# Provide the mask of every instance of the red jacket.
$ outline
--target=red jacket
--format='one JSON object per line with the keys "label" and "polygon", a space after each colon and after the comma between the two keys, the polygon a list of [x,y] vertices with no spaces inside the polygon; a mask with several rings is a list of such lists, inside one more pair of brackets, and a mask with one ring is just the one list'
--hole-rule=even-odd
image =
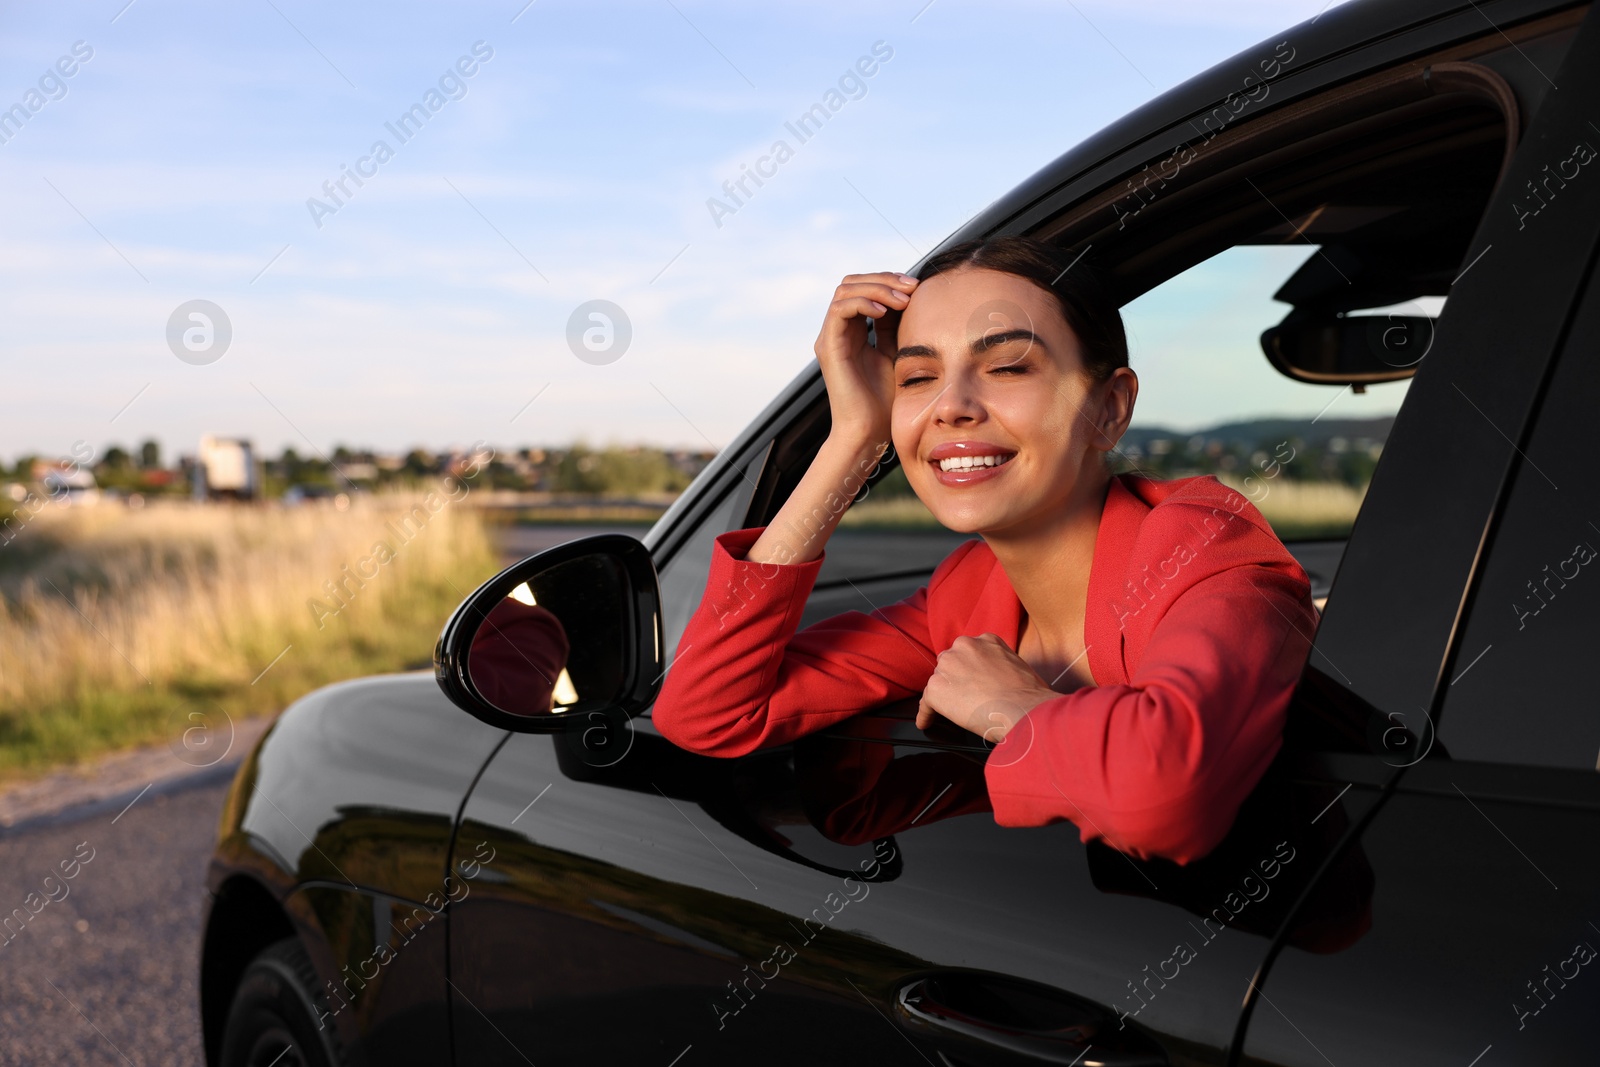
{"label": "red jacket", "polygon": [[[1126,475],[1113,478],[1102,512],[1091,570],[1084,634],[1094,685],[1048,700],[1031,710],[989,755],[984,774],[997,823],[1015,828],[1071,820],[1085,842],[1098,838],[1131,855],[1186,863],[1206,854],[1225,837],[1240,806],[1281,746],[1286,707],[1309,650],[1317,618],[1307,577],[1252,504],[1210,476],[1161,481]],[[942,652],[959,636],[993,632],[1016,650],[1023,607],[990,549],[981,540],[962,544],[938,566],[927,585],[904,600],[871,611],[844,613],[795,632],[822,559],[792,566],[743,560],[762,528],[723,533],[715,543],[706,594],[690,620],[652,714],[659,733],[683,748],[718,756],[736,756],[812,733],[868,708],[919,694]]]}

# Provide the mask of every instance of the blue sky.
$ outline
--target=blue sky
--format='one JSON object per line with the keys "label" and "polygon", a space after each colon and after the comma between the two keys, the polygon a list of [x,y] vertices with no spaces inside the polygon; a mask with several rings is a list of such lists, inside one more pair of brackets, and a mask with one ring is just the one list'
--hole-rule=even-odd
{"label": "blue sky", "polygon": [[[0,21],[0,108],[23,102],[44,77],[49,97],[1,147],[0,349],[5,385],[0,456],[159,438],[169,453],[192,450],[201,433],[249,436],[265,447],[511,445],[627,441],[723,446],[807,361],[827,297],[844,272],[905,268],[989,202],[1082,139],[1152,96],[1320,11],[1322,0],[1199,4],[1165,1],[736,4],[677,0],[572,4],[561,0],[371,5],[252,0],[226,6],[166,0],[8,5]],[[1263,249],[1204,267],[1127,309],[1136,366],[1147,378],[1138,421],[1190,427],[1256,414],[1315,414],[1334,394],[1265,377],[1253,338],[1285,310],[1265,298],[1309,250]],[[626,310],[634,336],[623,357],[602,366],[576,358],[566,342],[569,316],[587,300],[609,300]],[[233,340],[221,359],[198,365],[175,358],[166,337],[173,310],[193,298],[214,301],[230,319]],[[801,145],[786,128],[878,43],[891,51],[818,134]],[[719,227],[706,203],[782,137],[795,153]],[[443,81],[436,112],[404,143],[386,127]],[[1394,410],[1399,390],[1338,400],[1342,416]],[[79,42],[93,53],[58,83],[45,76]],[[332,200],[322,186],[358,164],[370,175]],[[383,139],[393,158],[361,163]],[[310,197],[338,210],[312,216]]]}

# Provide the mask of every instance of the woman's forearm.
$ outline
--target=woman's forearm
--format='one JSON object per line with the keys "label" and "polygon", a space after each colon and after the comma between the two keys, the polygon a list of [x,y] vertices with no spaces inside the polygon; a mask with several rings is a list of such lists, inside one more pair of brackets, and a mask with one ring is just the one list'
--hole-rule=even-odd
{"label": "woman's forearm", "polygon": [[875,469],[889,443],[830,437],[825,441],[798,485],[744,558],[756,563],[797,564],[816,559],[847,509]]}

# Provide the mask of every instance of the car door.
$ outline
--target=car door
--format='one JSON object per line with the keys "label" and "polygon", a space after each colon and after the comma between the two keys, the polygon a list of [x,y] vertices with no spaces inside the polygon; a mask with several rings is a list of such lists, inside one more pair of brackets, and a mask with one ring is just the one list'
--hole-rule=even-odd
{"label": "car door", "polygon": [[[1085,845],[1071,822],[1030,829],[1003,828],[994,821],[983,782],[985,747],[976,738],[926,735],[914,727],[914,705],[862,715],[798,752],[817,826],[847,842],[892,838],[905,870],[849,917],[854,929],[873,942],[904,948],[907,966],[840,974],[936,1062],[986,1064],[1089,1061],[1112,1064],[1223,1063],[1244,993],[1269,944],[1348,826],[1362,815],[1365,798],[1340,797],[1338,786],[1274,767],[1248,800],[1225,841],[1205,857],[1183,867],[1165,860],[1140,861],[1098,842]],[[1336,951],[1364,934],[1369,920],[1370,878],[1359,852],[1347,852],[1323,881],[1321,895],[1300,911],[1289,940],[1314,954]]]}
{"label": "car door", "polygon": [[[1084,845],[1072,824],[1017,831],[995,825],[983,783],[984,745],[954,729],[924,734],[904,706],[862,715],[826,735],[732,761],[691,756],[660,739],[648,720],[596,720],[578,734],[511,736],[484,771],[462,811],[455,862],[469,891],[451,906],[450,951],[456,1057],[463,1062],[733,1061],[917,1063],[941,1054],[947,1063],[1070,1062],[1094,1051],[1094,1061],[1112,1063],[1221,1062],[1243,994],[1283,916],[1358,811],[1339,798],[1336,785],[1274,777],[1246,808],[1226,843],[1193,865],[1135,861],[1102,845]],[[854,527],[833,543],[806,617],[907,595],[962,538],[954,533]],[[662,571],[661,587],[703,586],[706,557],[697,545],[725,529],[762,522],[783,496],[764,487],[804,465],[826,431],[816,395],[801,394],[784,429],[765,450],[759,481],[739,479]],[[1358,856],[1349,856],[1336,889],[1310,911],[1294,937],[1318,952],[1358,934],[1364,924],[1366,884]],[[478,869],[467,847],[495,857]],[[693,567],[694,583],[674,576],[676,566]]]}
{"label": "car door", "polygon": [[[459,839],[494,857],[480,872],[456,862],[471,890],[451,907],[450,947],[457,1059],[474,1063],[662,1062],[887,1063],[1067,1063],[1091,1051],[1094,1063],[1221,1063],[1241,998],[1275,930],[1357,812],[1328,785],[1275,780],[1257,791],[1226,843],[1191,866],[1136,861],[1101,845],[1084,846],[1070,824],[1018,831],[995,825],[984,789],[982,744],[927,740],[905,707],[862,716],[840,731],[730,762],[691,756],[659,739],[649,725],[596,724],[598,737],[514,735],[487,769],[466,806]],[[1314,952],[1333,951],[1365,931],[1370,882],[1358,853],[1348,853],[1330,891],[1302,916],[1290,938]],[[605,750],[628,745],[629,756],[612,766]]]}
{"label": "car door", "polygon": [[1592,119],[1600,94],[1600,23],[1590,14],[1472,245],[1475,265],[1452,292],[1434,350],[1413,383],[1407,422],[1396,429],[1333,590],[1300,708],[1309,717],[1367,723],[1376,762],[1394,768],[1373,818],[1356,838],[1375,878],[1372,931],[1346,951],[1320,958],[1278,945],[1247,1010],[1244,1062],[1276,1065],[1564,1063],[1590,1062],[1600,988],[1592,963],[1600,946],[1600,715],[1588,666],[1599,635],[1600,583],[1589,574],[1600,538],[1591,438],[1600,399],[1600,289],[1594,272],[1600,236],[1600,186],[1585,169],[1600,139]]}

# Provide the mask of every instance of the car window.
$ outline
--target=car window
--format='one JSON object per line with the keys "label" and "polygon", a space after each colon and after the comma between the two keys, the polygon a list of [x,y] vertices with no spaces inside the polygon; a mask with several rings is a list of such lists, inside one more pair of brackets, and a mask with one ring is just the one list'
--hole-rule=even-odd
{"label": "car window", "polygon": [[[1409,388],[1410,379],[1369,385],[1359,394],[1351,387],[1297,382],[1275,371],[1262,351],[1261,333],[1283,320],[1291,305],[1274,297],[1293,275],[1320,264],[1324,249],[1298,243],[1237,244],[1162,283],[1122,307],[1132,367],[1141,377],[1134,419],[1113,457],[1119,471],[1136,471],[1164,479],[1209,473],[1254,502],[1285,542],[1341,540],[1348,536],[1391,426]],[[1444,299],[1424,296],[1401,305],[1355,310],[1355,316],[1438,315]]]}
{"label": "car window", "polygon": [[[1141,378],[1134,422],[1109,459],[1113,470],[1164,479],[1211,474],[1252,500],[1308,571],[1319,606],[1327,595],[1346,540],[1396,414],[1408,392],[1409,379],[1366,386],[1364,390],[1294,381],[1275,371],[1262,352],[1260,335],[1284,318],[1289,306],[1273,295],[1322,250],[1302,244],[1241,244],[1208,258],[1122,307],[1132,366]],[[926,576],[966,537],[944,529],[914,494],[898,466],[848,509],[831,541],[805,620],[824,618],[832,610],[866,610],[908,594],[922,582],[893,580],[910,575]],[[1424,296],[1399,305],[1357,310],[1356,316],[1439,315],[1444,298]]]}
{"label": "car window", "polygon": [[945,557],[972,535],[957,534],[938,523],[909,486],[904,470],[897,465],[885,477],[870,486],[865,496],[858,498],[845,513],[827,545],[823,566],[818,574],[817,589],[824,591],[851,583],[876,582],[907,576],[925,579]]}
{"label": "car window", "polygon": [[1531,436],[1524,446],[1498,528],[1491,532],[1481,576],[1473,593],[1440,713],[1438,734],[1452,758],[1595,770],[1600,767],[1600,719],[1588,670],[1600,629],[1600,510],[1595,501],[1596,478],[1589,444],[1600,396],[1600,290],[1593,286],[1546,391]]}

